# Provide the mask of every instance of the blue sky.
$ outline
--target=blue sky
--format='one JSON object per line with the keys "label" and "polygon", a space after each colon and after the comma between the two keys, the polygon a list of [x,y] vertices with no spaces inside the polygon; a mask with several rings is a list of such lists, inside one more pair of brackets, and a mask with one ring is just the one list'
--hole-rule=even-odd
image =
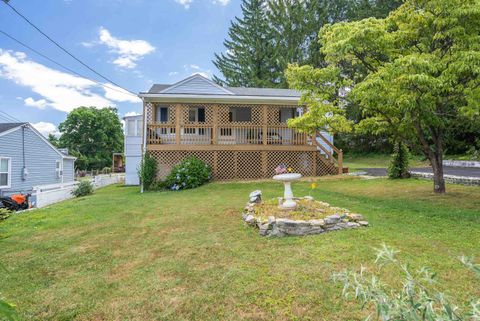
{"label": "blue sky", "polygon": [[[28,0],[10,0],[10,4],[27,17],[41,29],[100,73],[133,92],[146,91],[154,83],[173,83],[195,73],[201,73],[210,76],[218,73],[211,61],[215,52],[225,51],[222,43],[227,34],[230,21],[241,14],[240,0]],[[120,116],[134,112],[141,113],[141,104],[136,97],[98,85],[84,78],[73,75],[0,34],[0,109],[18,119],[36,124],[43,133],[54,132],[59,123],[64,120],[68,112],[79,105],[114,106],[118,108]],[[103,83],[107,83],[57,48],[0,1],[0,29],[62,64],[89,78]]]}

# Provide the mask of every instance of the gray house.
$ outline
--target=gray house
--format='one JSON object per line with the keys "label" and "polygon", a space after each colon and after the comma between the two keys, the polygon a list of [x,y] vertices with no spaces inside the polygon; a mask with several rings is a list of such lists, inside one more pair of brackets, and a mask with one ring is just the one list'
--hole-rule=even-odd
{"label": "gray house", "polygon": [[41,134],[30,123],[0,123],[0,195],[7,195],[18,192],[28,192],[32,190],[32,187],[37,186],[65,183],[74,181],[74,167],[75,157],[70,156],[61,152],[56,148]]}

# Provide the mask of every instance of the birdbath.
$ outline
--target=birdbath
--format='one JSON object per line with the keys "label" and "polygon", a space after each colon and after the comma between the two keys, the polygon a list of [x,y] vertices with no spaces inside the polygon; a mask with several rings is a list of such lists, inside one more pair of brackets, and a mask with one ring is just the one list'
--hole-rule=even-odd
{"label": "birdbath", "polygon": [[286,174],[281,174],[273,176],[273,179],[284,183],[284,196],[285,200],[283,204],[282,203],[281,208],[286,209],[294,209],[297,205],[295,201],[293,199],[293,193],[291,187],[291,182],[299,180],[302,176],[301,174],[297,173],[290,173]]}

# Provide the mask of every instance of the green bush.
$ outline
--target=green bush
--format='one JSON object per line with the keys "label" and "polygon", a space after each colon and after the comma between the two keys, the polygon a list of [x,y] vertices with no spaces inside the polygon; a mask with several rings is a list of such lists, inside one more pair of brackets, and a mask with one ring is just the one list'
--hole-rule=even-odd
{"label": "green bush", "polygon": [[90,180],[82,180],[72,192],[72,196],[73,195],[76,197],[81,197],[89,195],[93,193],[93,186]]}
{"label": "green bush", "polygon": [[409,152],[407,147],[403,142],[399,142],[394,146],[394,151],[391,162],[388,169],[388,177],[394,179],[402,178],[406,178],[410,177],[409,171]]}
{"label": "green bush", "polygon": [[[333,275],[334,280],[343,284],[343,296],[347,298],[354,297],[365,310],[376,310],[376,313],[372,313],[364,320],[374,320],[387,321],[391,320],[406,321],[415,320],[427,321],[440,320],[445,321],[480,320],[480,300],[473,298],[470,304],[469,311],[462,311],[468,308],[461,309],[450,301],[450,297],[438,290],[436,286],[436,273],[425,267],[415,270],[408,265],[398,261],[396,257],[397,251],[384,245],[381,249],[377,249],[377,258],[375,262],[378,266],[377,273],[368,271],[364,266],[357,272],[348,270]],[[380,273],[384,265],[389,265],[403,277],[401,284],[404,285],[399,289],[390,286],[382,281]],[[480,265],[476,264],[472,258],[461,257],[461,262],[470,270],[480,276]]]}
{"label": "green bush", "polygon": [[141,164],[139,169],[139,173],[140,182],[142,183],[145,190],[151,190],[156,188],[157,163],[155,159],[149,153],[145,153]]}
{"label": "green bush", "polygon": [[0,221],[7,219],[11,214],[11,211],[5,208],[0,208]]}
{"label": "green bush", "polygon": [[171,172],[167,177],[164,182],[164,186],[169,189],[177,191],[179,190],[186,189],[195,188],[204,184],[208,182],[211,178],[211,170],[209,166],[199,159],[194,157],[191,157],[184,160],[178,165],[174,166]]}

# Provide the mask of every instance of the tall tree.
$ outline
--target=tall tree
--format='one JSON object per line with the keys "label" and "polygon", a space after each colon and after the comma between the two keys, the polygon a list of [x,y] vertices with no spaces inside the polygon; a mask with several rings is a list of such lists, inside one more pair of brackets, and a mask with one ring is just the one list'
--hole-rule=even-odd
{"label": "tall tree", "polygon": [[123,133],[122,126],[115,108],[78,107],[68,114],[67,119],[59,125],[59,130],[61,134],[59,141],[59,146],[68,148],[72,155],[78,157],[77,163],[77,167],[81,169],[101,169],[111,165],[113,152],[123,152]]}
{"label": "tall tree", "polygon": [[442,163],[445,139],[459,121],[471,120],[480,116],[480,0],[408,0],[385,19],[370,18],[355,22],[341,23],[322,28],[320,35],[327,64],[324,68],[315,69],[310,66],[291,66],[287,73],[290,84],[304,93],[302,100],[311,108],[304,116],[290,123],[311,132],[326,127],[335,130],[349,130],[353,123],[345,117],[345,106],[353,102],[358,104],[364,117],[355,127],[360,130],[387,134],[420,149],[432,165],[434,176],[434,193],[445,193]]}
{"label": "tall tree", "polygon": [[214,76],[214,81],[221,84],[229,86],[266,87],[278,87],[280,74],[274,67],[273,58],[275,54],[269,31],[269,24],[266,12],[266,0],[244,0],[241,6],[243,18],[236,17],[232,22],[228,34],[230,37],[223,42],[227,52],[215,54],[214,65],[222,72],[224,79]]}
{"label": "tall tree", "polygon": [[216,82],[224,85],[233,86],[278,87],[284,88],[288,87],[284,72],[289,63],[308,64],[318,68],[325,65],[324,56],[320,49],[322,45],[318,38],[318,32],[324,25],[341,21],[354,20],[372,16],[382,18],[399,5],[402,0],[244,0],[242,6],[243,18],[236,18],[229,29],[229,39],[223,41],[227,52],[215,55],[214,63],[223,75],[222,79],[217,76],[213,77]]}

